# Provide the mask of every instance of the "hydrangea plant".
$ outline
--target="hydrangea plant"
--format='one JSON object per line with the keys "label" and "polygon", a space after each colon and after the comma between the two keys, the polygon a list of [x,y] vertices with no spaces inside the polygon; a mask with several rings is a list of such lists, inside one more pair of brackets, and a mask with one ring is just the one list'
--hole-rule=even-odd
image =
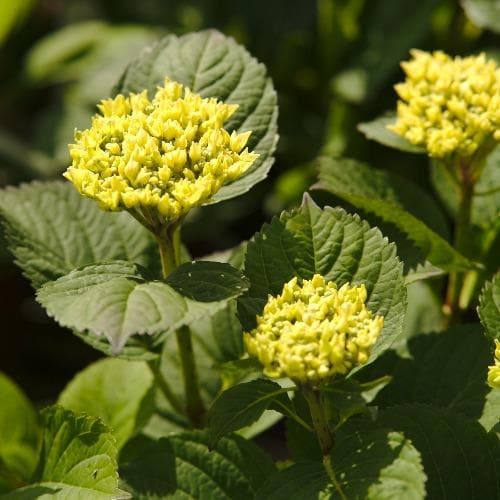
{"label": "hydrangea plant", "polygon": [[[65,181],[36,182],[0,192],[0,210],[12,254],[36,291],[37,299],[51,317],[107,356],[79,373],[63,391],[57,403],[37,414],[18,387],[1,375],[0,442],[0,493],[4,499],[45,498],[355,499],[492,498],[500,497],[500,453],[498,430],[500,415],[500,278],[485,263],[489,246],[471,247],[469,237],[479,217],[478,187],[489,170],[498,177],[498,126],[500,119],[500,69],[483,55],[455,59],[441,52],[412,51],[412,60],[402,65],[408,79],[395,87],[400,99],[395,120],[360,125],[366,135],[404,150],[428,155],[438,176],[450,172],[459,192],[449,204],[455,238],[450,244],[439,225],[443,218],[433,199],[429,203],[409,181],[352,160],[323,156],[316,161],[319,180],[299,205],[276,216],[248,241],[228,252],[226,260],[192,260],[182,241],[182,224],[190,211],[243,194],[268,174],[277,141],[277,97],[266,71],[245,49],[216,31],[167,37],[130,62],[111,97],[101,102],[88,130],[76,131]],[[411,286],[438,277],[447,287],[437,313],[441,332],[421,335],[411,329],[410,313],[424,315]],[[290,459],[276,463],[250,439],[283,418]],[[442,182],[438,192],[447,201],[454,196]],[[466,323],[477,307],[482,324]],[[486,230],[490,239],[499,232],[494,220]],[[440,215],[430,219],[424,209]]]}

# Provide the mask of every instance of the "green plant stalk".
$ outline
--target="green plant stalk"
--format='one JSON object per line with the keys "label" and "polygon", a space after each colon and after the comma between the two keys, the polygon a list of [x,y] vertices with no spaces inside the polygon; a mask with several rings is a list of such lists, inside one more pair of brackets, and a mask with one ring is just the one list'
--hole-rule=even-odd
{"label": "green plant stalk", "polygon": [[[201,427],[203,422],[206,411],[201,395],[197,370],[192,344],[191,331],[187,326],[182,326],[176,333],[176,338],[179,356],[180,358],[185,397],[185,407],[181,404],[176,404],[175,409],[180,413],[187,416],[192,426],[196,428]],[[161,262],[163,278],[167,278],[170,273],[181,264],[181,243],[180,232],[181,224],[179,220],[177,223],[166,226],[154,232],[158,244]],[[165,386],[166,380],[157,378],[160,387],[170,402],[171,394],[167,396]]]}
{"label": "green plant stalk", "polygon": [[[460,202],[455,222],[454,247],[463,254],[467,247],[470,232],[471,210],[475,181],[472,175],[472,170],[471,165],[462,161],[459,166],[459,171],[461,191]],[[445,311],[448,317],[448,323],[452,324],[458,320],[463,309],[460,306],[460,293],[464,285],[465,272],[454,272],[450,274],[446,296]]]}
{"label": "green plant stalk", "polygon": [[154,377],[156,383],[167,400],[175,411],[181,414],[185,412],[182,404],[176,395],[172,390],[161,372],[161,371],[156,360],[148,361],[148,365]]}
{"label": "green plant stalk", "polygon": [[321,392],[308,385],[299,386],[307,402],[310,410],[314,431],[317,437],[321,449],[323,460],[323,464],[328,475],[339,495],[342,500],[347,500],[347,499],[336,477],[331,458],[331,451],[333,447],[333,437],[329,427],[328,421],[322,401]]}
{"label": "green plant stalk", "polygon": [[192,343],[191,331],[188,326],[184,326],[175,332],[181,362],[185,396],[185,412],[193,427],[198,428],[202,427],[206,411],[200,392],[199,381]]}
{"label": "green plant stalk", "polygon": [[[459,307],[464,310],[468,308],[476,292],[476,290],[481,274],[479,271],[474,270],[467,272],[464,278],[464,283],[459,298]],[[490,229],[483,242],[482,249],[482,257],[486,256],[490,250],[497,236],[497,229]]]}
{"label": "green plant stalk", "polygon": [[163,277],[166,278],[181,262],[181,258],[180,253],[181,249],[180,240],[180,223],[176,223],[168,226],[165,228],[155,233],[159,249]]}

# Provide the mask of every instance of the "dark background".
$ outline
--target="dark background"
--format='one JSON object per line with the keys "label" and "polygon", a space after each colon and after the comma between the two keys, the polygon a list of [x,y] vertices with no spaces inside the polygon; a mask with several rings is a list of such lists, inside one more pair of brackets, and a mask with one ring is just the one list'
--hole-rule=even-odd
{"label": "dark background", "polygon": [[[486,50],[494,55],[498,38],[469,21],[459,3],[453,0],[224,0],[65,0],[17,0],[0,6],[0,87],[0,186],[14,185],[37,178],[58,178],[67,165],[67,147],[75,127],[86,127],[99,99],[106,97],[128,61],[146,45],[168,32],[179,34],[211,27],[234,37],[267,66],[279,95],[280,116],[279,121],[280,140],[271,176],[245,196],[195,213],[184,229],[184,238],[195,257],[230,247],[249,237],[275,213],[298,202],[304,190],[314,182],[315,175],[311,160],[319,154],[343,155],[369,161],[373,166],[397,171],[422,183],[427,182],[425,158],[401,154],[365,140],[355,126],[393,108],[396,100],[392,85],[403,77],[398,65],[412,47],[461,54]],[[0,369],[13,378],[38,405],[53,401],[72,375],[101,355],[49,319],[36,303],[29,283],[22,276],[1,240],[0,249],[0,310],[1,318]],[[10,23],[6,12],[17,10]]]}

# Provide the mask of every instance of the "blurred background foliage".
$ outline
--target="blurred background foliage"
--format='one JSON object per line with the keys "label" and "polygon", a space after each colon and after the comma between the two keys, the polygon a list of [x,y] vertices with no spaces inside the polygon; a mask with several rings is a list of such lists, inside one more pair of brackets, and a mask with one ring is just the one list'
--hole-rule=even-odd
{"label": "blurred background foliage", "polygon": [[[402,76],[399,65],[413,47],[429,50],[441,49],[453,55],[484,51],[497,56],[500,1],[491,0],[347,0],[140,0],[0,0],[0,183],[2,187],[36,179],[58,178],[68,163],[67,143],[71,142],[74,128],[86,128],[99,100],[108,96],[128,62],[144,47],[168,32],[179,34],[212,27],[232,36],[267,66],[279,95],[280,116],[279,121],[280,140],[275,163],[269,178],[242,197],[194,213],[184,228],[184,238],[195,257],[228,248],[251,236],[272,215],[299,202],[303,192],[316,180],[313,159],[321,154],[355,158],[415,180],[431,194],[426,157],[402,153],[366,140],[356,126],[394,108],[396,98],[392,87]],[[2,240],[0,251],[2,334],[0,353],[0,369],[14,378],[33,399],[41,404],[54,398],[73,374],[99,355],[53,323],[37,305],[30,287],[13,263]],[[439,315],[439,306],[429,293],[420,294],[422,283],[413,288],[414,303],[423,309],[413,309],[407,328],[422,329],[431,315]]]}

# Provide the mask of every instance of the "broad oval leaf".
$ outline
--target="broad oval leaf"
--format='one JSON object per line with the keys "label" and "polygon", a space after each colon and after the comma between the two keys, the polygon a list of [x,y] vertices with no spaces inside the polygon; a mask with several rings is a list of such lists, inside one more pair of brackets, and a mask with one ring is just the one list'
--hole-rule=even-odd
{"label": "broad oval leaf", "polygon": [[[471,205],[471,212],[470,217],[473,224],[484,230],[498,231],[500,210],[500,147],[497,146],[487,157],[480,177],[475,185]],[[431,180],[434,188],[444,205],[452,216],[456,217],[460,202],[461,192],[460,185],[450,170],[441,162],[436,159],[431,162]]]}
{"label": "broad oval leaf", "polygon": [[93,202],[81,196],[71,184],[57,181],[53,182],[35,182],[15,188],[8,188],[0,191],[0,217],[4,224],[9,247],[16,261],[36,289],[46,282],[62,276],[76,268],[103,261],[117,259],[132,261],[144,266],[149,266],[156,251],[156,242],[144,228],[128,214],[104,212]]}
{"label": "broad oval leaf", "polygon": [[137,443],[133,442],[122,452],[120,474],[125,484],[124,488],[131,492],[136,499],[196,498],[207,500],[224,500],[231,499],[252,500],[256,491],[267,478],[275,472],[275,466],[269,457],[254,444],[235,435],[221,439],[215,448],[210,451],[208,447],[208,434],[204,431],[192,431],[163,438],[158,441],[146,440]]}
{"label": "broad oval leaf", "polygon": [[389,130],[387,126],[395,123],[396,118],[394,113],[387,113],[370,122],[360,123],[358,126],[358,130],[364,134],[367,139],[373,140],[385,146],[405,152],[414,153],[425,153],[425,149],[422,147],[414,145],[401,136]]}
{"label": "broad oval leaf", "polygon": [[335,476],[344,496],[342,498],[320,462],[300,462],[273,476],[257,493],[256,500],[299,500],[310,498],[366,500],[385,499],[397,500],[401,499],[422,500],[425,496],[425,486],[426,476],[423,470],[419,453],[412,444],[402,433],[376,427],[369,422],[363,419],[361,425],[350,424],[342,427],[336,435],[336,442],[331,454],[332,466],[335,472]]}
{"label": "broad oval leaf", "polygon": [[[446,232],[446,223],[435,205],[428,196],[421,194],[425,207],[419,206],[407,196],[412,190],[411,184],[396,177],[391,181],[392,175],[374,170],[367,166],[353,160],[339,160],[322,157],[319,161],[320,175],[320,181],[319,186],[351,204],[357,208],[373,213],[384,220],[393,224],[413,241],[417,247],[423,251],[427,259],[433,264],[445,270],[451,271],[458,270],[468,270],[476,266],[453,248],[437,231],[442,234]],[[397,193],[397,189],[401,191],[401,196]]]}
{"label": "broad oval leaf", "polygon": [[423,466],[428,477],[426,488],[429,499],[475,499],[500,498],[500,445],[496,435],[490,434],[478,423],[454,411],[424,405],[414,404],[393,407],[380,412],[378,420],[380,424],[404,433],[411,441],[421,454]]}
{"label": "broad oval leaf", "polygon": [[37,291],[37,299],[52,317],[62,325],[80,331],[88,331],[96,335],[105,336],[109,341],[115,354],[121,351],[128,339],[133,335],[153,335],[166,331],[175,326],[184,318],[187,308],[185,300],[168,285],[162,282],[147,282],[138,274],[137,267],[127,262],[117,261],[89,266],[75,270],[56,280],[45,284]]}
{"label": "broad oval leaf", "polygon": [[[0,494],[12,486],[9,476],[25,481],[29,479],[36,466],[37,450],[39,438],[39,431],[38,420],[35,409],[19,387],[5,375],[0,372],[0,392],[1,398],[0,421],[0,463],[3,467],[0,467]],[[8,470],[3,471],[4,467]],[[8,471],[8,474],[3,474]]]}
{"label": "broad oval leaf", "polygon": [[[463,414],[474,419],[482,417],[489,419],[494,407],[486,411],[485,404],[489,393],[494,392],[485,382],[487,377],[487,367],[491,362],[491,349],[478,324],[457,325],[446,332],[420,335],[410,339],[407,345],[409,351],[405,357],[399,357],[394,352],[380,358],[358,374],[364,382],[390,374],[392,379],[376,396],[374,404],[380,408],[384,408],[406,403],[420,403],[429,404]],[[497,406],[497,420],[499,414]]]}
{"label": "broad oval leaf", "polygon": [[265,66],[256,60],[240,45],[230,38],[215,30],[208,30],[181,36],[169,35],[156,44],[148,48],[128,66],[115,89],[116,93],[140,92],[146,88],[152,96],[158,86],[167,77],[188,86],[191,90],[205,97],[215,97],[227,103],[238,104],[239,108],[224,127],[230,132],[234,130],[239,132],[252,131],[248,144],[249,149],[254,151],[260,155],[249,171],[241,178],[223,187],[212,199],[212,203],[235,197],[249,190],[252,186],[265,178],[274,160],[272,156],[277,142],[277,97],[271,81],[267,75]]}
{"label": "broad oval leaf", "polygon": [[282,387],[276,383],[265,379],[258,379],[234,386],[223,392],[215,401],[208,414],[208,422],[210,441],[210,447],[214,446],[222,436],[247,426],[257,421],[264,411],[272,406],[276,407],[276,403],[287,411],[292,411],[291,402],[287,394],[288,389]]}
{"label": "broad oval leaf", "polygon": [[45,409],[41,414],[44,426],[44,433],[39,465],[34,484],[14,491],[2,498],[8,499],[47,498],[89,498],[101,500],[117,498],[124,498],[118,487],[118,475],[116,457],[117,453],[114,439],[110,432],[98,419],[82,414],[76,414],[61,407],[56,406]]}
{"label": "broad oval leaf", "polygon": [[461,0],[461,3],[467,15],[474,24],[479,27],[489,29],[497,33],[500,33],[500,2],[497,0]]}
{"label": "broad oval leaf", "polygon": [[75,376],[65,388],[59,397],[58,403],[66,408],[76,412],[83,412],[102,419],[103,423],[110,428],[117,442],[118,449],[122,447],[128,439],[143,427],[153,412],[153,376],[146,362],[128,361],[120,359],[107,358],[93,363]]}
{"label": "broad oval leaf", "polygon": [[176,268],[166,279],[166,283],[176,290],[182,295],[195,301],[206,302],[219,301],[237,297],[246,291],[249,285],[247,281],[239,270],[226,263],[206,261],[194,261],[192,262],[183,264]]}
{"label": "broad oval leaf", "polygon": [[491,281],[486,282],[483,288],[479,299],[478,314],[486,330],[487,335],[491,340],[495,339],[500,340],[500,274],[496,274]]}
{"label": "broad oval leaf", "polygon": [[268,294],[275,295],[281,293],[283,285],[295,276],[309,280],[316,272],[335,282],[340,286],[347,282],[355,285],[364,283],[368,291],[367,306],[372,312],[384,316],[384,328],[371,353],[374,360],[383,350],[387,349],[402,331],[406,306],[406,289],[402,272],[402,265],[397,256],[395,245],[387,241],[377,228],[372,228],[356,215],[351,215],[339,208],[327,207],[321,210],[307,195],[300,209],[292,212],[284,212],[280,218],[275,218],[258,233],[248,245],[245,263],[245,275],[249,278],[251,285],[248,293],[239,299],[239,316],[245,329],[252,329],[267,300]]}

